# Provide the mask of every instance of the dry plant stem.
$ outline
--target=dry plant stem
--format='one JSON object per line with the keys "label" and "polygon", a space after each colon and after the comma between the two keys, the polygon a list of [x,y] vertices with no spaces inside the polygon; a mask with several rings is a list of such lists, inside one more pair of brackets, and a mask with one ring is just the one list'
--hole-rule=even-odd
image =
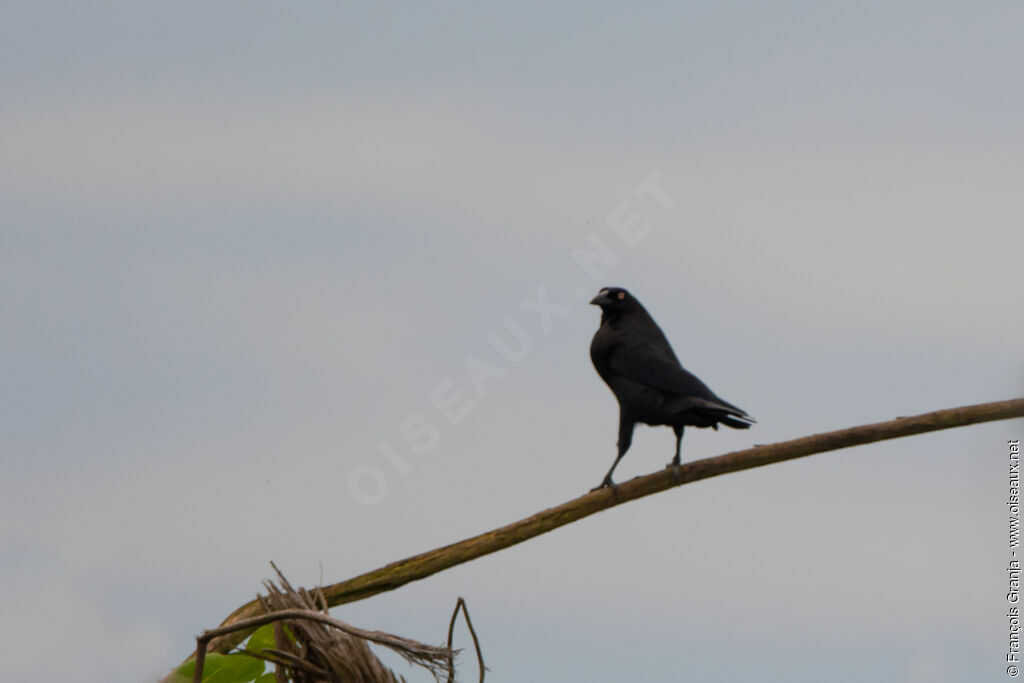
{"label": "dry plant stem", "polygon": [[[619,484],[616,496],[611,489],[597,490],[508,525],[450,545],[407,558],[347,580],[323,587],[322,591],[330,607],[361,600],[516,544],[609,508],[672,488],[712,477],[829,451],[880,441],[990,421],[1024,417],[1024,398],[935,411],[920,415],[854,427],[746,449],[683,464],[675,473],[669,468]],[[218,637],[216,629],[210,645],[213,651],[226,652],[244,640],[249,630],[229,631]],[[223,622],[227,628],[263,612],[259,601],[252,601],[238,609]]]}
{"label": "dry plant stem", "polygon": [[454,683],[455,677],[454,656],[456,652],[453,647],[453,642],[454,628],[459,610],[461,609],[466,619],[468,628],[470,632],[474,645],[478,661],[479,673],[479,683],[484,683],[486,669],[484,663],[482,653],[477,635],[471,621],[467,607],[464,599],[460,596],[457,600],[457,603],[452,615],[449,627],[447,643],[449,654],[448,666],[449,670],[448,683]]}
{"label": "dry plant stem", "polygon": [[303,619],[319,622],[333,627],[352,635],[384,646],[401,648],[409,646],[409,642],[385,633],[360,629],[325,615],[303,609],[287,609],[265,614],[255,617],[234,622],[233,624],[204,631],[197,639],[197,652],[194,682],[200,683],[205,656],[210,641],[215,638],[243,631],[250,633],[263,625],[287,619]]}
{"label": "dry plant stem", "polygon": [[[273,626],[275,643],[281,652],[289,645],[288,640],[285,634],[284,625],[281,621],[276,621]],[[276,667],[275,675],[276,683],[288,683],[285,667]]]}
{"label": "dry plant stem", "polygon": [[[286,651],[273,649],[264,649],[259,652],[254,652],[248,653],[250,656],[270,662],[276,665],[278,670],[289,668],[316,676],[321,679],[328,681],[330,674],[322,668],[317,667],[302,659]],[[284,674],[286,683],[287,683],[287,674]]]}

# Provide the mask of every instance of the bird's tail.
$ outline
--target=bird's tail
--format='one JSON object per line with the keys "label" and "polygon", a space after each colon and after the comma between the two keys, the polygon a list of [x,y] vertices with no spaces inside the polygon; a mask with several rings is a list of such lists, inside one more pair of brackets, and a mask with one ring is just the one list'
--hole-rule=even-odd
{"label": "bird's tail", "polygon": [[747,429],[757,421],[740,408],[722,400],[690,399],[700,404],[692,409],[709,419],[711,425],[717,430],[717,424],[723,424],[735,429]]}
{"label": "bird's tail", "polygon": [[743,416],[739,418],[730,415],[718,417],[719,422],[735,429],[747,429],[757,421],[748,416]]}

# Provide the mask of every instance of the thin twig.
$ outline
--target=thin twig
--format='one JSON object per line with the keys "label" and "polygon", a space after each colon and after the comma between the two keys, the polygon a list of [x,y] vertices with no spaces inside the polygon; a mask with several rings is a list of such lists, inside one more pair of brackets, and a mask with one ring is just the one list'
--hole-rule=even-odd
{"label": "thin twig", "polygon": [[[683,464],[676,472],[666,469],[619,484],[616,495],[609,489],[595,491],[505,526],[453,544],[401,560],[361,575],[323,588],[324,595],[330,607],[367,598],[519,543],[609,508],[672,488],[712,477],[838,449],[928,432],[992,421],[1024,417],[1024,398],[947,409],[879,423],[865,425],[742,450]],[[247,630],[229,631],[210,643],[212,651],[226,652],[246,638]],[[241,622],[264,611],[258,601],[253,601],[235,610],[224,622],[225,627]]]}
{"label": "thin twig", "polygon": [[286,651],[268,648],[264,648],[257,652],[247,651],[245,654],[252,657],[273,663],[280,669],[287,667],[298,670],[317,676],[322,679],[328,679],[329,673],[321,668],[309,663],[310,662]]}
{"label": "thin twig", "polygon": [[197,642],[201,640],[208,643],[212,639],[228,634],[248,629],[255,629],[266,624],[283,619],[299,618],[318,622],[331,626],[351,635],[371,642],[391,648],[409,648],[411,641],[379,631],[369,631],[355,627],[321,613],[303,609],[288,609],[277,611],[237,622],[233,624],[205,631],[197,638]]}
{"label": "thin twig", "polygon": [[448,661],[449,667],[449,672],[448,683],[454,683],[455,677],[453,639],[454,628],[458,613],[461,608],[466,620],[474,645],[478,661],[480,683],[484,682],[486,668],[484,662],[481,649],[478,638],[470,618],[465,600],[459,596],[449,624],[447,646],[450,652]]}

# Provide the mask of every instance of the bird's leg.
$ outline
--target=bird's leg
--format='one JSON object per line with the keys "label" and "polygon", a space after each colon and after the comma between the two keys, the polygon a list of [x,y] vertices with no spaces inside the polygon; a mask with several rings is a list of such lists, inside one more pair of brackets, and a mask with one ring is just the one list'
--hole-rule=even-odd
{"label": "bird's leg", "polygon": [[617,492],[617,485],[612,480],[612,475],[616,467],[624,455],[624,451],[621,451],[611,467],[600,484],[590,491],[600,490],[601,488],[610,487],[614,489],[612,490]]}
{"label": "bird's leg", "polygon": [[676,436],[676,448],[674,457],[669,465],[673,470],[673,475],[677,480],[681,480],[680,472],[681,460],[680,458],[681,442],[683,436],[684,428],[681,424],[678,426],[672,426]]}
{"label": "bird's leg", "polygon": [[681,450],[681,442],[684,431],[684,426],[674,426],[673,429],[676,436],[676,447],[674,457],[671,463],[674,466],[678,467],[681,463],[681,458],[680,454]]}
{"label": "bird's leg", "polygon": [[612,475],[619,462],[628,450],[631,444],[633,430],[635,425],[624,412],[620,412],[619,435],[617,444],[618,450],[618,454],[616,459],[599,486],[595,487],[592,491],[610,486],[617,494],[617,487],[612,480]]}

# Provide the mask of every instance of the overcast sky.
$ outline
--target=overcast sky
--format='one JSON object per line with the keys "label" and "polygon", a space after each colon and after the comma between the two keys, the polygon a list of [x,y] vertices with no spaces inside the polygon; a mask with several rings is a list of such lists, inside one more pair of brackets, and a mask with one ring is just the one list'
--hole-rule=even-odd
{"label": "overcast sky", "polygon": [[[516,3],[500,10],[467,3],[385,9],[326,2],[18,3],[0,23],[0,578],[7,592],[0,614],[0,679],[97,682],[156,680],[193,648],[193,637],[254,596],[274,560],[296,585],[333,582],[515,520],[579,495],[598,483],[615,456],[617,405],[587,357],[600,312],[585,303],[602,285],[627,286],[657,318],[685,366],[759,421],[750,432],[687,430],[683,460],[868,422],[1023,395],[1024,105],[1021,3],[715,3],[708,6]],[[333,611],[338,619],[439,643],[457,596],[467,598],[493,681],[993,681],[1006,679],[1008,439],[1024,437],[1019,419],[888,442],[709,480],[626,505],[402,589]],[[621,480],[662,468],[674,451],[671,430],[641,427],[617,474]],[[541,295],[560,309],[548,318],[531,309]],[[456,401],[458,424],[436,405],[441,395]],[[425,425],[432,438],[409,443],[409,425]],[[491,336],[522,352],[499,353]],[[425,677],[390,659],[413,682]]]}

